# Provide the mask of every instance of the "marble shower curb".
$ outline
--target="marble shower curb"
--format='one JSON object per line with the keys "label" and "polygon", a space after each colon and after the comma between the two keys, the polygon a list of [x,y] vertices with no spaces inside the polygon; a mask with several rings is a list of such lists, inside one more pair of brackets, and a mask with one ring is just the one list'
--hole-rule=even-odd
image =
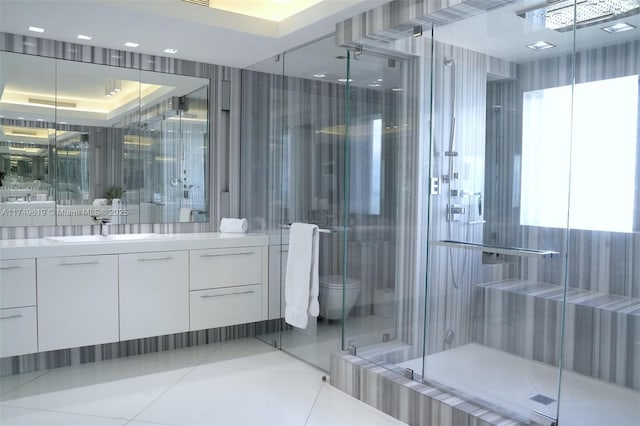
{"label": "marble shower curb", "polygon": [[330,376],[331,385],[389,415],[410,425],[423,426],[431,425],[444,426],[512,426],[524,424],[501,415],[430,386],[408,379],[381,366],[345,352],[340,352],[331,355]]}

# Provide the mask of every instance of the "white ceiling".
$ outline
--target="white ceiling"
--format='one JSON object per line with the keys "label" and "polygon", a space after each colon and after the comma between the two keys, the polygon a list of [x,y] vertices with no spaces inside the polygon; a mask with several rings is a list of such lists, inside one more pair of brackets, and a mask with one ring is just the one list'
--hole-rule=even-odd
{"label": "white ceiling", "polygon": [[[511,4],[447,25],[435,28],[434,35],[436,40],[455,45],[514,62],[526,62],[570,53],[573,49],[574,35],[573,31],[561,32],[545,28],[543,24],[534,23],[517,16],[516,12],[538,5],[545,4],[544,0],[517,0]],[[578,29],[575,33],[575,43],[577,51],[617,44],[627,41],[640,39],[640,14],[629,17]],[[601,28],[619,22],[627,22],[638,27],[633,30],[615,34],[606,33]],[[525,46],[542,40],[557,46],[555,48],[539,51],[531,50]]]}
{"label": "white ceiling", "polygon": [[[334,31],[336,23],[362,12],[378,6],[390,0],[324,0],[307,9],[280,22],[275,22],[187,3],[179,0],[0,0],[0,31],[98,46],[243,68],[281,52],[319,38]],[[28,31],[29,25],[44,28],[45,32],[41,34]],[[83,41],[76,38],[79,33],[93,36],[92,41]],[[140,43],[136,49],[123,46],[126,41]],[[162,52],[167,48],[178,49],[178,54],[172,55]]]}

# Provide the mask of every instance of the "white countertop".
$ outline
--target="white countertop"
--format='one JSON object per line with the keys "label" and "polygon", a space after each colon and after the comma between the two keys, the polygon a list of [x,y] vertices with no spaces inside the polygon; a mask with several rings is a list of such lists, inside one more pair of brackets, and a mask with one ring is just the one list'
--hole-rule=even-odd
{"label": "white countertop", "polygon": [[38,239],[22,239],[0,240],[0,260],[28,258],[93,255],[145,252],[152,252],[197,249],[229,248],[255,246],[265,246],[269,244],[269,235],[260,233],[235,234],[227,233],[178,233],[174,234],[157,234],[151,239],[123,241],[108,240],[93,242],[68,242],[52,241],[46,238]]}

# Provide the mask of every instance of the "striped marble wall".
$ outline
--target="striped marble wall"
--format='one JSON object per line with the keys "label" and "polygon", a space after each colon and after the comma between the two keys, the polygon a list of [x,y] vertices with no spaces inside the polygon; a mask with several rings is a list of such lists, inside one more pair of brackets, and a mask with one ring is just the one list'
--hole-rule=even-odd
{"label": "striped marble wall", "polygon": [[[211,166],[209,176],[209,206],[210,217],[208,223],[125,224],[112,226],[112,233],[125,233],[153,232],[162,233],[187,232],[204,232],[216,230],[222,214],[238,214],[239,206],[239,195],[238,178],[231,172],[239,161],[240,70],[216,65],[182,60],[118,50],[5,33],[0,33],[0,50],[10,52],[103,65],[107,65],[135,70],[153,71],[206,78],[210,80],[209,93],[209,119],[210,125],[209,140],[210,146],[208,162]],[[96,225],[5,227],[0,225],[0,239],[29,238],[39,238],[55,235],[76,235],[98,233],[99,229]],[[223,84],[230,84],[231,100],[231,108],[223,110],[222,91]],[[221,205],[221,192],[230,192],[230,205]],[[25,123],[30,126],[35,127],[42,125],[37,122]],[[119,169],[111,173],[118,174]]]}
{"label": "striped marble wall", "polygon": [[344,392],[412,426],[434,425],[477,426],[499,425],[504,426],[515,426],[524,424],[486,408],[480,406],[442,390],[409,379],[365,359],[344,353],[332,354],[330,372],[330,383]]}
{"label": "striped marble wall", "polygon": [[[350,203],[368,203],[369,181],[355,179],[362,174],[350,168],[367,167],[362,150],[370,144],[370,134],[353,131],[349,143],[353,163],[347,164],[345,149],[345,85],[245,70],[243,74],[243,104],[248,106],[243,110],[241,180],[241,214],[249,219],[252,229],[278,230],[280,225],[297,221],[314,223],[334,230],[333,234],[320,236],[320,275],[341,275],[346,265],[348,276],[360,280],[363,284],[359,302],[351,315],[372,315],[375,289],[395,287],[399,232],[396,223],[401,170],[404,166],[403,150],[397,150],[409,139],[408,132],[385,132],[383,136],[382,202],[380,214],[366,214],[349,210],[348,228],[345,235],[345,185],[347,173],[352,178]],[[379,116],[388,121],[407,122],[403,96],[391,91],[352,88],[350,110],[354,128],[369,128],[372,117]],[[347,238],[347,265],[344,264],[344,242]]]}
{"label": "striped marble wall", "polygon": [[[519,178],[515,166],[522,150],[522,92],[571,84],[573,61],[572,54],[540,61],[518,64],[518,79],[489,83],[487,106],[487,177],[492,184],[487,185],[487,223],[484,234],[485,241],[492,244],[556,250],[567,254],[566,277],[568,292],[564,342],[563,366],[583,374],[637,389],[640,373],[636,368],[640,355],[635,343],[639,338],[640,312],[632,307],[637,305],[640,294],[640,233],[618,233],[573,229],[568,234],[566,229],[544,228],[520,225]],[[565,282],[565,255],[543,260],[507,257],[503,261],[515,265],[511,276],[527,280],[524,291],[487,285],[484,296],[485,327],[477,337],[482,343],[530,358],[557,365],[559,361],[561,334],[562,289]],[[640,40],[579,52],[575,56],[576,83],[580,83],[637,74],[640,67]],[[539,286],[547,286],[556,292],[556,297],[546,296]],[[523,339],[521,335],[531,335],[532,339]],[[614,303],[622,297],[623,304]],[[635,180],[640,183],[640,172]],[[488,324],[498,324],[491,329]],[[567,121],[571,112],[567,110]]]}
{"label": "striped marble wall", "polygon": [[273,320],[195,331],[132,340],[105,344],[50,351],[4,358],[0,358],[0,376],[10,375],[99,361],[176,349],[263,335],[278,331],[282,328],[281,319]]}
{"label": "striped marble wall", "polygon": [[[484,234],[485,242],[490,243],[536,248],[551,248],[564,252],[565,230],[520,226],[519,202],[513,202],[513,197],[519,198],[519,187],[513,187],[519,176],[514,176],[514,157],[521,154],[522,92],[571,84],[572,76],[572,56],[568,55],[540,61],[518,64],[518,80],[490,83],[488,108],[487,151],[491,156],[489,164],[497,167],[487,170],[486,175],[495,177],[494,185],[487,185],[487,223]],[[569,238],[568,286],[598,291],[604,293],[640,297],[640,234],[628,234],[580,230],[571,230]],[[637,74],[640,67],[640,40],[576,53],[575,60],[576,83],[592,81]],[[563,272],[562,259],[522,264],[524,277],[556,284],[563,284]]]}
{"label": "striped marble wall", "polygon": [[410,35],[414,25],[437,26],[461,20],[510,2],[512,0],[440,0],[436,1],[414,0],[395,0],[390,2],[339,23],[336,27],[336,40],[338,45],[352,46],[361,45],[378,45],[385,46],[396,40],[403,39]]}

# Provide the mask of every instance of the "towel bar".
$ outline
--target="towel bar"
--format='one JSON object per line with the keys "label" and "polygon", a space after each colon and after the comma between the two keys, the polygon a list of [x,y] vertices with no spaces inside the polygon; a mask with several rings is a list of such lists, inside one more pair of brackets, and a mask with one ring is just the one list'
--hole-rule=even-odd
{"label": "towel bar", "polygon": [[[332,233],[332,230],[328,229],[321,228],[317,228],[317,231],[320,233],[328,233],[328,234]],[[291,225],[290,224],[288,225],[282,225],[282,228],[286,229],[290,229]]]}

